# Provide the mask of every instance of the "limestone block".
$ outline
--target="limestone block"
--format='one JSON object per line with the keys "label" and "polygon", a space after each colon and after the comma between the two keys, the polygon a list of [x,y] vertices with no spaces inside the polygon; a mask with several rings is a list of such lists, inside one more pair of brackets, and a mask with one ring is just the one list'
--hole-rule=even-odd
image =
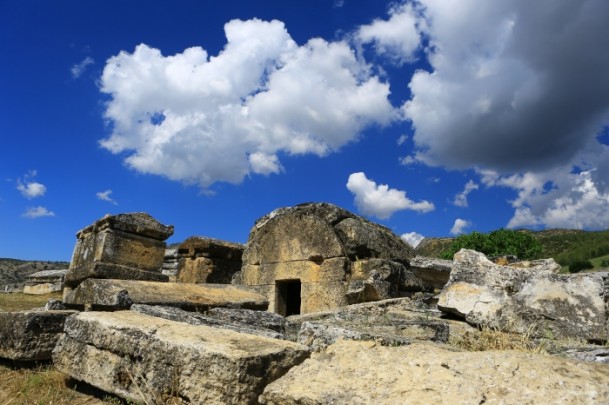
{"label": "limestone block", "polygon": [[167,282],[170,278],[159,271],[148,271],[140,269],[136,267],[126,266],[117,264],[100,262],[96,262],[72,268],[67,272],[64,284],[69,287],[77,287],[80,283],[89,278],[100,279],[112,279],[135,280],[150,281]]}
{"label": "limestone block", "polygon": [[126,280],[92,279],[87,279],[68,295],[64,294],[64,303],[68,305],[80,305],[118,309],[127,309],[134,303],[153,305],[165,305],[194,310],[203,310],[213,307],[224,307],[258,309],[266,310],[269,302],[261,295],[241,286],[218,284],[189,284]]}
{"label": "limestone block", "polygon": [[242,264],[242,256],[246,245],[205,237],[195,236],[187,239],[179,246],[178,251],[179,260],[177,281],[188,283],[213,283],[230,284],[233,278],[234,274],[240,271]]}
{"label": "limestone block", "polygon": [[345,281],[346,273],[348,264],[348,260],[343,257],[335,258],[324,260],[320,263],[316,263],[312,261],[292,261],[272,263],[267,263],[259,265],[244,265],[242,272],[242,284],[249,285],[269,285],[282,280],[299,280],[310,283],[321,282]]}
{"label": "limestone block", "polygon": [[414,257],[414,253],[411,247],[405,242],[394,234],[388,229],[378,224],[372,223],[360,217],[355,216],[343,220],[335,225],[334,228],[340,238],[346,252],[349,257],[353,260],[360,260],[368,258],[375,258],[393,260],[408,265],[410,258]]}
{"label": "limestone block", "polygon": [[50,293],[62,291],[62,283],[39,283],[41,284],[29,285],[25,285],[23,289],[23,294],[38,295],[50,294]]}
{"label": "limestone block", "polygon": [[139,235],[111,229],[106,229],[95,233],[80,233],[74,253],[70,268],[85,266],[98,262],[111,263],[135,268],[143,270],[160,272],[164,260],[165,248],[165,242]]}
{"label": "limestone block", "polygon": [[298,335],[298,342],[309,347],[314,351],[319,351],[341,339],[348,340],[373,341],[385,346],[400,346],[410,344],[414,341],[419,340],[435,341],[444,343],[448,341],[449,329],[447,323],[431,321],[405,321],[389,323],[371,324],[368,320],[358,324],[349,322],[345,323],[341,322],[329,324],[310,322],[303,322]]}
{"label": "limestone block", "polygon": [[234,274],[241,270],[241,261],[228,260],[216,258],[198,257],[192,258],[184,258],[180,259],[177,275],[177,282],[186,283],[209,283],[230,284],[233,278]]}
{"label": "limestone block", "polygon": [[245,246],[244,244],[231,242],[213,238],[198,236],[194,236],[188,238],[178,246],[178,254],[183,257],[204,257],[221,259],[225,260],[241,262],[242,257]]}
{"label": "limestone block", "polygon": [[63,329],[66,318],[77,311],[21,311],[19,312],[0,312],[0,357],[18,361],[28,361],[49,360],[53,349]]}
{"label": "limestone block", "polygon": [[309,354],[306,348],[298,344],[209,327],[189,325],[127,311],[111,312],[88,312],[75,315],[66,322],[65,332],[53,353],[54,364],[57,369],[74,378],[134,402],[163,403],[177,400],[189,403],[210,404],[255,404],[264,387],[285,373],[289,368],[302,362]]}
{"label": "limestone block", "polygon": [[302,283],[301,302],[301,313],[303,314],[323,311],[348,305],[348,302],[346,296],[346,283],[338,281],[333,282],[324,282]]}
{"label": "limestone block", "polygon": [[442,289],[449,279],[452,266],[452,261],[421,256],[417,256],[410,260],[410,269],[416,276],[422,280],[424,284],[433,288]]}
{"label": "limestone block", "polygon": [[263,227],[253,228],[243,258],[244,264],[276,263],[286,261],[309,260],[315,261],[344,255],[342,244],[332,227],[320,218],[304,210],[287,211],[268,220]]}
{"label": "limestone block", "polygon": [[324,351],[312,354],[311,358],[300,365],[291,369],[286,375],[267,386],[259,400],[263,404],[401,404],[406,403],[415,405],[440,404],[598,404],[609,403],[609,366],[585,363],[554,357],[510,351],[458,352],[431,344],[419,343],[398,347],[386,347],[371,342],[339,341]]}
{"label": "limestone block", "polygon": [[179,263],[178,250],[177,248],[169,247],[165,251],[164,261],[163,263],[161,272],[171,278],[169,279],[174,281],[177,275]]}
{"label": "limestone block", "polygon": [[[195,312],[184,311],[178,308],[165,306],[138,304],[133,304],[130,310],[142,314],[157,317],[173,321],[186,323],[193,325],[203,325],[231,330],[241,333],[245,333],[277,339],[285,339],[284,335],[274,330],[264,327],[253,322],[254,316],[249,321],[244,319],[226,321],[226,319],[219,318],[209,314],[209,312],[205,315]],[[242,311],[249,311],[253,313],[268,314],[267,312],[247,310]]]}
{"label": "limestone block", "polygon": [[28,276],[23,291],[24,294],[29,294],[38,295],[61,291],[63,287],[65,276],[68,271],[67,269],[60,269],[58,270],[46,270],[34,273]]}
{"label": "limestone block", "polygon": [[455,255],[453,269],[448,283],[441,292],[438,303],[439,309],[463,317],[468,323],[496,328],[517,333],[528,333],[535,337],[556,338],[581,338],[592,340],[604,341],[608,339],[607,320],[607,309],[603,299],[604,277],[602,273],[589,273],[573,275],[561,275],[555,273],[559,266],[552,261],[533,262],[527,267],[502,266],[492,263],[481,253],[463,249]]}
{"label": "limestone block", "polygon": [[166,245],[164,241],[173,233],[173,227],[162,225],[148,214],[142,213],[132,213],[130,214],[108,215],[78,232],[69,272],[66,276],[66,283],[71,287],[76,287],[85,277],[151,279],[144,276],[151,273],[160,273],[163,265]]}
{"label": "limestone block", "polygon": [[284,334],[286,326],[286,321],[285,317],[272,313],[247,309],[241,309],[217,307],[215,308],[210,308],[206,313],[207,315],[217,319],[233,323],[239,323],[251,326],[260,327],[267,329],[273,330]]}

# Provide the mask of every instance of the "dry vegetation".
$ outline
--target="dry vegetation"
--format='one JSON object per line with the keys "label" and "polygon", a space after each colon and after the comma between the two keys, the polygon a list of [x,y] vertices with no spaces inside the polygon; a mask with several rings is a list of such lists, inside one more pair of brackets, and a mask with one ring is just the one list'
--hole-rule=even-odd
{"label": "dry vegetation", "polygon": [[449,343],[457,348],[468,351],[508,350],[515,350],[524,352],[543,353],[545,352],[544,346],[532,340],[528,334],[519,334],[509,333],[490,328],[483,328],[482,330],[473,332],[467,332],[462,335],[451,337]]}
{"label": "dry vegetation", "polygon": [[0,403],[20,405],[31,404],[69,404],[84,405],[109,403],[87,394],[75,390],[74,383],[67,380],[64,375],[54,369],[51,365],[45,364],[36,365],[30,368],[26,367],[16,367],[9,362],[0,363]]}
{"label": "dry vegetation", "polygon": [[[98,391],[89,386],[77,383],[68,379],[48,363],[33,364],[15,363],[0,359],[0,405],[26,405],[34,404],[47,405],[51,404],[55,405],[72,404],[78,405],[103,404],[124,404],[124,401]],[[34,308],[44,306],[49,298],[61,299],[61,293],[56,293],[44,295],[30,295],[18,293],[0,294],[0,312],[28,310]]]}

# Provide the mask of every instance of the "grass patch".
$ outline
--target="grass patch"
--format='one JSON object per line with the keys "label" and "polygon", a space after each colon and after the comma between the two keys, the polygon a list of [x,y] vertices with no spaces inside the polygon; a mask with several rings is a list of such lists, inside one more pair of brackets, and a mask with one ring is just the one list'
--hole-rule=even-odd
{"label": "grass patch", "polygon": [[484,328],[479,331],[469,331],[460,336],[450,337],[449,344],[463,350],[470,351],[508,350],[515,350],[523,352],[536,353],[541,353],[545,352],[544,348],[532,340],[528,334],[523,334],[509,333],[490,328]]}
{"label": "grass patch", "polygon": [[30,368],[13,368],[9,363],[5,362],[0,364],[0,403],[13,405],[38,404],[42,405],[51,404],[90,404],[103,403],[97,399],[73,390],[67,385],[65,376],[55,369],[49,364],[37,365]]}
{"label": "grass patch", "polygon": [[21,311],[44,306],[50,298],[61,300],[62,296],[61,292],[39,295],[34,295],[19,293],[0,293],[0,312]]}

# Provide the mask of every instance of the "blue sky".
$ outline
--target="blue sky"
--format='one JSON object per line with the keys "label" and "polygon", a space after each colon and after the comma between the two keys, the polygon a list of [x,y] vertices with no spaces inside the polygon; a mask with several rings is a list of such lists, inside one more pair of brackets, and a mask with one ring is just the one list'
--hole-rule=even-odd
{"label": "blue sky", "polygon": [[475,230],[484,232],[503,227],[609,229],[609,58],[606,41],[609,36],[609,4],[606,0],[558,1],[466,0],[370,1],[366,0],[260,1],[65,1],[2,0],[0,6],[0,257],[69,261],[77,231],[108,213],[147,212],[163,223],[175,225],[174,243],[196,234],[245,243],[254,221],[276,208],[311,201],[331,202],[382,224],[414,243],[422,237],[448,236]]}

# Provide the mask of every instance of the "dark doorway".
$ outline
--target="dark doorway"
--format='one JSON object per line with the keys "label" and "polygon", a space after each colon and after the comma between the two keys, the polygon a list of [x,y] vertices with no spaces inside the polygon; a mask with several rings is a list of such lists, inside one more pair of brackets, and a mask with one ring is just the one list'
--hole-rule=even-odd
{"label": "dark doorway", "polygon": [[301,284],[300,280],[284,280],[280,281],[276,281],[276,312],[281,315],[285,316],[296,315],[300,314],[301,308]]}

